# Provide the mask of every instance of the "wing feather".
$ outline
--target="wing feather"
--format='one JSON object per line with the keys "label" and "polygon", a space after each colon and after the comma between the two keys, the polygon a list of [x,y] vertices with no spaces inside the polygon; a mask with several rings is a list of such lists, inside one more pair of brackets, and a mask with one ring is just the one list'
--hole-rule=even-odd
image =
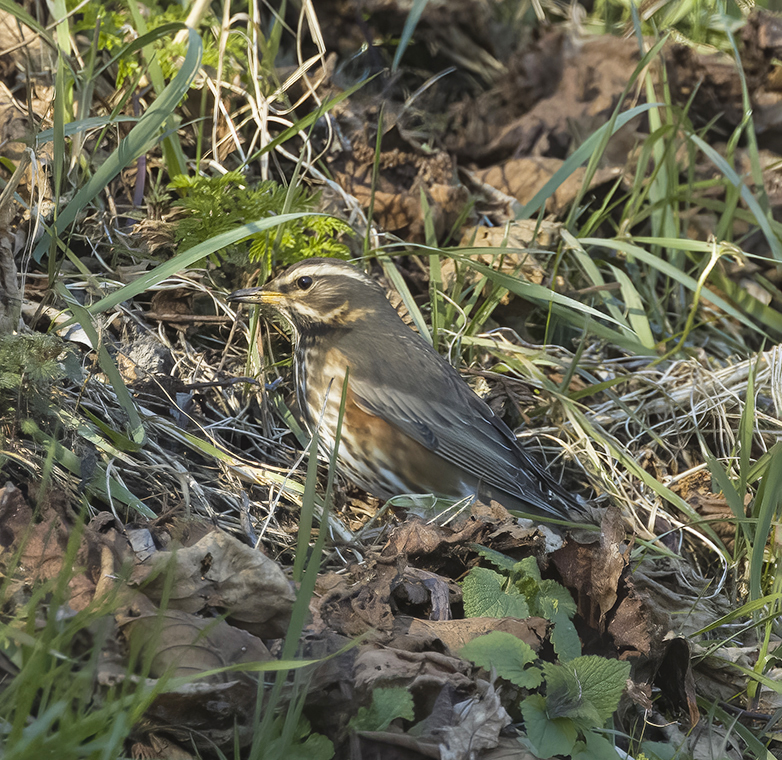
{"label": "wing feather", "polygon": [[[385,374],[382,382],[377,383],[377,374],[372,372],[372,379],[353,372],[350,383],[355,402],[366,412],[393,424],[405,434],[472,475],[478,481],[499,490],[548,513],[561,514],[563,505],[570,510],[578,507],[574,502],[521,447],[511,430],[469,387],[456,370],[416,334],[405,328],[405,332],[397,336],[404,349],[404,356],[383,358]],[[432,360],[440,364],[439,372],[432,372]]]}

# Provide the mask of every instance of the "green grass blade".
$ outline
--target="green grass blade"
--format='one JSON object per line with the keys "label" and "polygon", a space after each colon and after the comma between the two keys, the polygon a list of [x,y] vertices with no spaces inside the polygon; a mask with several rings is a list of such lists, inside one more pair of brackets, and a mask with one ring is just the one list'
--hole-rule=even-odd
{"label": "green grass blade", "polygon": [[117,148],[84,185],[60,214],[55,224],[44,234],[34,250],[33,257],[39,262],[52,240],[62,235],[66,228],[76,220],[77,216],[120,172],[153,146],[159,138],[159,131],[187,91],[200,66],[202,47],[201,40],[193,30],[189,30],[189,43],[186,55],[180,69],[174,78],[145,113],[126,137],[122,140]]}
{"label": "green grass blade", "polygon": [[[601,287],[606,284],[602,274],[592,258],[586,252],[577,239],[569,231],[562,229],[561,234],[567,251],[573,256],[592,284],[597,287]],[[630,328],[613,295],[601,289],[598,293],[604,305],[617,322],[629,330]]]}
{"label": "green grass blade", "polygon": [[491,253],[492,249],[488,248],[472,249],[447,250],[443,252],[450,257],[463,262],[470,267],[483,274],[490,280],[498,284],[517,295],[537,303],[544,304],[553,303],[615,324],[632,335],[631,331],[622,323],[610,316],[571,298],[552,291],[548,288],[506,274],[471,259],[470,255],[477,253]]}
{"label": "green grass blade", "polygon": [[697,639],[705,634],[722,627],[748,618],[758,611],[761,611],[781,602],[782,602],[782,594],[776,593],[757,598],[748,602],[733,610],[704,627],[689,635],[690,638]]}
{"label": "green grass blade", "polygon": [[778,515],[780,502],[782,498],[782,443],[776,443],[770,452],[771,456],[766,470],[757,493],[753,510],[753,515],[757,520],[750,560],[750,595],[753,600],[762,597],[762,585],[761,581],[766,554],[766,547],[771,537],[772,527]]}
{"label": "green grass blade", "polygon": [[[308,463],[300,516],[297,534],[297,546],[293,569],[293,578],[297,583],[301,583],[305,565],[309,554],[309,544],[312,530],[317,477],[318,433],[316,429],[312,435],[308,449]],[[326,530],[326,525],[321,525],[321,531]]]}
{"label": "green grass blade", "polygon": [[747,376],[747,386],[745,394],[745,402],[739,425],[739,474],[740,482],[739,493],[743,506],[743,501],[747,491],[748,476],[750,471],[752,446],[756,421],[755,390],[755,379],[763,353],[759,352]]}
{"label": "green grass blade", "polygon": [[[152,519],[159,517],[152,510],[113,477],[107,479],[105,467],[100,465],[97,473],[90,482],[90,488],[108,502],[116,501],[136,511],[143,516]],[[43,432],[37,430],[32,433],[33,440],[52,449],[54,460],[66,469],[79,478],[83,476],[82,461],[77,455]]]}
{"label": "green grass blade", "polygon": [[656,345],[648,318],[645,313],[644,302],[626,272],[619,268],[611,265],[612,270],[620,286],[627,311],[627,318],[633,331],[643,346],[653,351]]}
{"label": "green grass blade", "polygon": [[740,190],[741,197],[753,213],[756,222],[762,231],[775,259],[782,262],[782,243],[771,227],[769,218],[761,207],[757,199],[745,183],[741,179],[737,173],[716,150],[695,134],[690,133],[688,137],[707,157],[734,186]]}
{"label": "green grass blade", "polygon": [[409,43],[415,29],[429,0],[414,0],[408,13],[392,64],[391,70],[394,74],[398,69],[402,57]]}
{"label": "green grass blade", "polygon": [[135,404],[130,395],[115,362],[109,353],[104,343],[100,338],[89,313],[83,306],[76,301],[62,282],[56,284],[55,288],[59,295],[65,300],[74,316],[84,330],[98,356],[100,367],[111,383],[117,397],[118,402],[127,415],[129,424],[129,437],[135,444],[142,445],[147,438]]}
{"label": "green grass blade", "polygon": [[[121,123],[137,123],[140,117],[118,115],[112,118],[96,117],[90,117],[67,123],[64,128],[64,137],[70,137],[90,130],[102,128],[109,125]],[[36,145],[39,147],[54,140],[54,128],[44,130],[36,135]]]}
{"label": "green grass blade", "polygon": [[742,724],[736,717],[731,715],[720,707],[716,701],[712,702],[702,696],[697,697],[698,706],[702,709],[708,709],[713,710],[715,718],[721,722],[724,726],[730,726],[730,729],[738,734],[746,744],[752,756],[755,760],[776,760],[775,756],[768,749],[756,736],[751,728]]}
{"label": "green grass blade", "polygon": [[[585,247],[591,245],[619,251],[632,256],[655,268],[673,280],[681,284],[694,293],[698,290],[697,280],[686,274],[669,262],[651,253],[640,247],[624,240],[595,238],[580,238],[579,242]],[[731,304],[707,288],[703,288],[701,295],[704,299],[709,301],[752,330],[765,334],[762,330]]]}
{"label": "green grass blade", "polygon": [[[590,153],[585,173],[578,192],[572,202],[565,226],[570,228],[574,223],[583,195],[588,189],[603,157],[604,153],[612,134],[616,131],[621,109],[642,72],[647,71],[649,65],[662,49],[668,39],[666,34],[642,57],[627,82],[607,123],[599,130],[600,136],[598,141]],[[649,110],[650,122],[653,122],[657,109],[653,108]],[[654,100],[653,93],[648,99],[651,104]]]}
{"label": "green grass blade", "polygon": [[647,103],[635,107],[619,115],[613,125],[607,123],[601,127],[582,144],[562,165],[528,203],[522,207],[515,217],[519,219],[527,219],[532,217],[579,166],[588,161],[593,154],[598,148],[606,134],[613,134],[638,115],[662,104],[654,103]]}
{"label": "green grass blade", "polygon": [[413,321],[420,335],[431,343],[431,336],[425,320],[408,287],[393,261],[388,257],[382,256],[378,256],[378,260],[385,274],[388,278],[395,289],[399,294]]}
{"label": "green grass blade", "polygon": [[[311,212],[299,212],[292,214],[275,216],[242,225],[236,229],[215,236],[181,253],[125,286],[101,299],[87,309],[90,315],[96,315],[142,293],[167,278],[205,258],[216,251],[233,244],[255,234],[299,218],[316,216]],[[60,327],[66,327],[69,322]]]}

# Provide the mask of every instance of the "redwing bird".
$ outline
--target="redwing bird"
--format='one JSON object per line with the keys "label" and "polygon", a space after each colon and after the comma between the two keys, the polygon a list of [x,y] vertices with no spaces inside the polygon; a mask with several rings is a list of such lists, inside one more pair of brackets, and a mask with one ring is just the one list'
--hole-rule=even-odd
{"label": "redwing bird", "polygon": [[349,367],[346,401],[337,462],[347,477],[376,497],[387,498],[403,493],[431,493],[457,499],[474,494],[487,504],[492,498],[508,508],[536,515],[563,517],[581,510],[575,501],[527,455],[509,428],[425,339],[404,324],[378,284],[358,269],[340,260],[313,257],[289,268],[263,287],[240,290],[230,295],[228,301],[259,304],[284,319],[293,329],[295,385],[299,405],[310,433],[317,427],[323,451],[330,454],[334,445],[344,378]]}

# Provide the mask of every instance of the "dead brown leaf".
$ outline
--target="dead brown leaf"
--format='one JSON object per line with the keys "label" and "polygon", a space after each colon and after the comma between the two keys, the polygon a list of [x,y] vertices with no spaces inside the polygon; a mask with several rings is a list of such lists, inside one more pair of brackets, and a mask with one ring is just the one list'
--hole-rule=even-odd
{"label": "dead brown leaf", "polygon": [[247,746],[252,740],[253,715],[258,688],[253,684],[234,680],[226,683],[193,683],[157,696],[147,711],[142,726],[157,732],[164,732],[180,741],[185,746],[194,746],[202,753],[214,751],[215,746],[221,747]]}
{"label": "dead brown leaf", "polygon": [[[589,630],[582,634],[586,651],[625,658],[652,658],[659,654],[659,643],[662,633],[669,629],[667,616],[636,591],[631,577],[627,574],[626,557],[627,547],[616,541],[623,532],[613,517],[608,517],[603,526],[604,532],[599,543],[583,544],[572,540],[550,557],[560,575],[563,583],[575,596],[579,616]],[[601,578],[600,573],[607,573],[607,578]]]}
{"label": "dead brown leaf", "polygon": [[629,561],[629,552],[630,546],[624,545],[625,535],[625,530],[621,514],[616,508],[610,508],[606,511],[601,525],[600,544],[601,551],[595,555],[592,567],[592,590],[593,598],[600,611],[600,626],[604,625],[606,616],[616,603],[618,596],[619,580]]}
{"label": "dead brown leaf", "polygon": [[473,639],[494,631],[500,631],[509,633],[524,641],[537,652],[545,639],[549,623],[545,619],[532,617],[522,620],[511,618],[485,618],[481,617],[444,621],[430,621],[400,616],[394,620],[393,636],[389,644],[395,648],[416,651],[441,651],[451,656],[457,656],[460,649]]}
{"label": "dead brown leaf", "polygon": [[696,726],[700,719],[695,682],[692,670],[690,650],[687,640],[682,637],[676,637],[667,641],[654,680],[655,685],[659,687],[663,695],[669,702],[675,711],[685,711],[688,716],[690,727]]}
{"label": "dead brown leaf", "polygon": [[391,587],[391,598],[396,608],[411,613],[417,612],[418,616],[441,621],[448,620],[452,618],[451,606],[462,601],[461,588],[452,581],[432,572],[408,566],[393,581]]}
{"label": "dead brown leaf", "polygon": [[[337,182],[366,208],[373,202],[373,216],[383,228],[417,242],[426,242],[425,224],[428,214],[433,222],[436,236],[440,239],[451,229],[469,200],[469,192],[458,183],[452,158],[444,150],[428,154],[407,145],[394,128],[383,135],[384,147],[395,143],[403,146],[382,150],[379,156],[379,175],[377,183],[373,183],[375,161],[374,144],[369,145],[363,122],[360,130],[352,133],[352,152],[340,154],[331,159],[331,168]],[[421,193],[425,196],[427,209],[421,202]]]}
{"label": "dead brown leaf", "polygon": [[[541,156],[510,159],[503,164],[474,172],[477,178],[481,181],[514,198],[523,204],[529,203],[535,195],[564,163],[561,159]],[[547,201],[546,209],[549,213],[560,214],[567,208],[581,191],[586,172],[584,166],[574,170],[557,188]],[[600,168],[593,175],[588,189],[592,189],[615,179],[622,174],[622,166]]]}
{"label": "dead brown leaf", "polygon": [[[477,680],[474,694],[465,699],[451,686],[441,688],[430,714],[416,725],[416,734],[394,732],[390,730],[381,732],[360,732],[362,747],[366,754],[375,743],[382,743],[405,751],[404,758],[410,758],[412,753],[441,760],[468,760],[475,757],[479,750],[484,757],[483,751],[497,747],[500,742],[500,731],[511,723],[511,719],[500,702],[499,692],[487,681]],[[381,750],[381,757],[398,757],[392,750],[389,754]]]}
{"label": "dead brown leaf", "polygon": [[417,518],[408,520],[394,529],[380,556],[382,560],[393,561],[400,557],[423,557],[437,554],[440,562],[459,547],[477,540],[480,533],[486,529],[486,524],[481,521],[466,521],[462,528],[457,530],[432,523],[426,523]]}
{"label": "dead brown leaf", "polygon": [[[561,61],[557,61],[552,70],[561,74],[557,82],[537,93],[543,97],[517,118],[495,125],[492,139],[474,147],[473,157],[477,160],[504,160],[524,155],[562,155],[574,140],[591,133],[608,119],[639,59],[638,45],[634,39],[621,39],[606,35],[582,40],[583,44],[569,46],[565,41]],[[624,165],[627,157],[628,144],[624,141],[618,154],[610,157],[610,165]],[[515,80],[502,84],[512,92],[519,86]],[[488,122],[494,114],[486,111],[483,118]]]}
{"label": "dead brown leaf", "polygon": [[[133,574],[133,581],[153,601],[158,602],[164,595],[167,584],[171,582],[169,608],[191,613],[210,609],[226,613],[228,621],[262,639],[278,638],[285,635],[295,595],[292,586],[277,563],[224,531],[213,530],[191,547],[158,553],[146,564],[137,566]],[[167,571],[174,575],[170,581],[166,579]]]}
{"label": "dead brown leaf", "polygon": [[473,682],[469,675],[472,665],[464,660],[435,652],[413,652],[387,647],[381,648],[374,644],[363,646],[358,652],[355,665],[355,688],[366,694],[379,687],[403,687],[414,693],[420,691],[433,698],[445,684],[449,684],[455,688],[469,691]]}
{"label": "dead brown leaf", "polygon": [[[116,620],[132,651],[142,653],[150,668],[149,673],[154,679],[163,676],[186,677],[237,664],[272,660],[271,654],[260,639],[217,618],[204,618],[176,609],[160,610],[142,594],[138,593],[116,613]],[[236,678],[234,673],[222,673],[203,680],[222,682]]]}
{"label": "dead brown leaf", "polygon": [[342,582],[333,586],[318,602],[311,605],[317,608],[317,616],[328,629],[347,636],[358,636],[370,630],[387,631],[392,629],[394,618],[390,602],[391,586],[397,574],[397,569],[390,565],[370,561],[361,566],[353,566],[349,577],[343,577]]}
{"label": "dead brown leaf", "polygon": [[[0,491],[0,561],[6,565],[19,551],[19,562],[15,568],[16,574],[23,577],[27,585],[58,578],[64,567],[64,559],[77,517],[69,511],[67,494],[52,490],[39,498],[39,510],[34,513],[27,503],[21,491],[8,482]],[[104,549],[108,551],[109,573],[113,574],[127,552],[127,542],[116,529],[113,515],[102,512],[82,532],[68,584],[67,605],[77,611],[85,609],[95,598],[96,586],[106,574],[107,560],[103,556]]]}

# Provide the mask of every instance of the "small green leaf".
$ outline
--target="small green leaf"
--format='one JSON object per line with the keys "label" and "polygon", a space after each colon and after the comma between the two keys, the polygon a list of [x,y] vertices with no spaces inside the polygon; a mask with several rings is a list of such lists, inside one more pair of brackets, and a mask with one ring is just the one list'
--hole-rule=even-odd
{"label": "small green leaf", "polygon": [[549,717],[567,717],[578,720],[587,728],[601,725],[612,715],[616,708],[630,672],[630,664],[597,656],[583,656],[575,659],[564,665],[544,664],[544,671],[547,687],[546,706]]}
{"label": "small green leaf", "polygon": [[400,718],[410,721],[414,720],[414,708],[412,695],[407,688],[379,688],[374,690],[372,694],[372,703],[370,707],[361,707],[349,724],[353,731],[385,731],[393,721]]}
{"label": "small green leaf", "polygon": [[550,634],[550,639],[553,647],[560,661],[565,662],[571,661],[581,655],[581,643],[575,627],[571,620],[563,616],[559,616],[550,618],[554,625]]}
{"label": "small green leaf", "polygon": [[285,722],[280,719],[276,720],[272,730],[277,736],[266,744],[264,756],[273,757],[284,757],[288,760],[331,760],[335,753],[333,743],[326,737],[317,733],[311,733],[311,728],[309,722],[306,718],[301,718],[292,736],[286,739],[283,728]]}
{"label": "small green leaf", "polygon": [[533,610],[534,614],[539,614],[554,624],[550,638],[555,651],[562,662],[567,662],[581,656],[581,643],[574,625],[571,620],[577,609],[575,602],[569,592],[560,584],[552,580],[543,580],[540,584],[540,589]]}
{"label": "small green leaf", "polygon": [[541,580],[540,570],[538,566],[537,559],[534,557],[526,557],[514,565],[514,572],[531,579],[539,583]]}
{"label": "small green leaf", "polygon": [[495,550],[478,544],[472,544],[471,548],[494,565],[498,569],[509,573],[513,571],[518,563],[514,559]]}
{"label": "small green leaf", "polygon": [[576,725],[568,718],[549,718],[546,709],[546,701],[541,695],[533,694],[524,699],[520,705],[525,724],[525,729],[529,740],[539,758],[549,758],[555,755],[570,755],[576,743],[578,735]]}
{"label": "small green leaf", "polygon": [[505,578],[501,575],[491,570],[483,568],[472,568],[463,582],[465,617],[500,617],[528,618],[530,614],[526,598],[518,593],[515,587],[511,586],[509,591],[504,590],[503,585]]}
{"label": "small green leaf", "polygon": [[527,643],[507,632],[494,631],[476,638],[466,644],[459,652],[460,656],[489,671],[493,670],[502,678],[524,688],[533,689],[540,685],[543,673],[536,667],[529,667],[537,658],[536,653]]}
{"label": "small green leaf", "polygon": [[598,719],[597,711],[584,700],[583,689],[578,677],[572,660],[570,664],[564,665],[544,662],[543,667],[546,684],[546,715],[552,719],[561,717],[574,718],[586,718],[590,713],[594,725],[601,725]]}
{"label": "small green leaf", "polygon": [[572,754],[572,760],[617,760],[618,756],[615,746],[603,736],[593,731],[586,731],[584,734],[585,742],[578,742]]}
{"label": "small green leaf", "polygon": [[586,656],[575,659],[570,665],[574,666],[583,690],[584,698],[592,703],[598,711],[603,722],[609,719],[616,709],[630,673],[630,663],[596,656]]}
{"label": "small green leaf", "polygon": [[548,612],[553,616],[563,615],[571,619],[575,614],[577,610],[577,606],[569,591],[556,581],[547,579],[540,582],[540,590],[538,598],[538,603],[544,613],[544,617],[553,621],[554,617],[549,617]]}

